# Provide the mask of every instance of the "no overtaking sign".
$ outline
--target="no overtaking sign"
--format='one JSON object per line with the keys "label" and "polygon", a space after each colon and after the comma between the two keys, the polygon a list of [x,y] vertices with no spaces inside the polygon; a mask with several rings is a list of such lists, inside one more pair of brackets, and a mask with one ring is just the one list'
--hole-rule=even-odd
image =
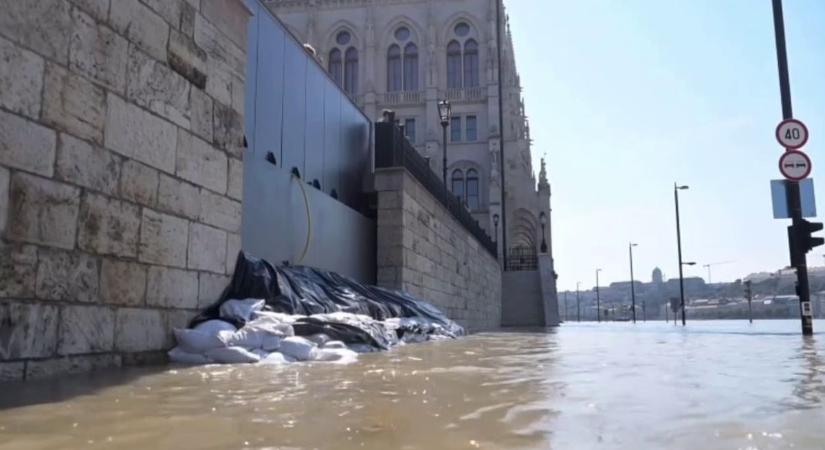
{"label": "no overtaking sign", "polygon": [[780,171],[785,178],[792,181],[799,181],[806,178],[810,175],[812,167],[810,158],[805,153],[794,150],[789,150],[780,157],[779,164]]}

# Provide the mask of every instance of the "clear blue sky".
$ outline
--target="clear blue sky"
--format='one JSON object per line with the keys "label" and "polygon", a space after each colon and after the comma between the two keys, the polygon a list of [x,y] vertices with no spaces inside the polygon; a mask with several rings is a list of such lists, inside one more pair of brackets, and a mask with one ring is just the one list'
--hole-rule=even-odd
{"label": "clear blue sky", "polygon": [[[773,270],[788,265],[786,221],[772,219],[769,180],[780,177],[777,162],[781,151],[772,134],[781,116],[770,0],[506,0],[532,133],[535,164],[547,153],[552,187],[554,249],[560,289],[574,289],[578,280],[584,289],[594,286],[594,268],[602,268],[602,283],[629,279],[627,242],[639,242],[635,252],[636,277],[647,281],[654,266],[662,267],[666,277],[678,277],[672,187],[674,180],[691,186],[681,197],[684,260],[700,263],[686,270],[686,276],[707,276],[701,264],[728,261],[736,263],[713,267],[713,281],[733,280],[751,272]],[[825,5],[823,0],[785,0],[785,17],[795,116],[807,123],[812,135],[806,149],[813,159],[819,213],[825,212],[825,178],[816,179],[825,162]],[[823,247],[809,254],[809,266],[823,265]]]}

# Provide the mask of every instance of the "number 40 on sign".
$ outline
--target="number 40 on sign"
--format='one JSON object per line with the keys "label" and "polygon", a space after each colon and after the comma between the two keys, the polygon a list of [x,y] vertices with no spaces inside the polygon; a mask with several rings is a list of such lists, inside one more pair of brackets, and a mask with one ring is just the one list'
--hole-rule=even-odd
{"label": "number 40 on sign", "polygon": [[802,147],[807,143],[809,135],[807,127],[801,121],[794,119],[789,119],[782,121],[777,127],[776,132],[776,136],[778,143],[787,149],[792,150],[798,149]]}

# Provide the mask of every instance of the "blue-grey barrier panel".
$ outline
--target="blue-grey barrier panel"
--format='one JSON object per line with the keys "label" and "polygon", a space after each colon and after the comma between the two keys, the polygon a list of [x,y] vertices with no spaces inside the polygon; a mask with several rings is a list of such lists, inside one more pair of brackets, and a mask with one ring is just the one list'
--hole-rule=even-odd
{"label": "blue-grey barrier panel", "polygon": [[[245,123],[248,146],[244,158],[244,188],[242,245],[244,250],[277,264],[284,262],[307,265],[335,271],[367,283],[375,281],[375,222],[358,212],[363,202],[362,181],[371,171],[370,122],[283,26],[256,0],[245,0],[254,15],[250,20],[247,74]],[[293,167],[299,168],[302,178],[298,180],[290,174]],[[317,179],[321,187],[317,189],[310,184]],[[266,161],[271,151],[275,164]],[[333,189],[338,194],[337,200],[331,196]]]}

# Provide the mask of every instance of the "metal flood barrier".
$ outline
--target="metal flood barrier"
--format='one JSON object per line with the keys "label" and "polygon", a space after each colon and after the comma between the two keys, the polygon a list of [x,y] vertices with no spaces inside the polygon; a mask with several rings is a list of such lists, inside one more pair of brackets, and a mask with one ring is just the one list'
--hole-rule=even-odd
{"label": "metal flood barrier", "polygon": [[375,281],[375,221],[362,214],[367,208],[363,187],[372,179],[372,157],[371,122],[327,74],[325,70],[258,0],[245,0],[253,14],[248,25],[248,56],[245,104],[245,128],[248,147],[244,157],[244,186],[242,248],[251,254],[277,264],[307,265],[337,272],[367,283]]}

